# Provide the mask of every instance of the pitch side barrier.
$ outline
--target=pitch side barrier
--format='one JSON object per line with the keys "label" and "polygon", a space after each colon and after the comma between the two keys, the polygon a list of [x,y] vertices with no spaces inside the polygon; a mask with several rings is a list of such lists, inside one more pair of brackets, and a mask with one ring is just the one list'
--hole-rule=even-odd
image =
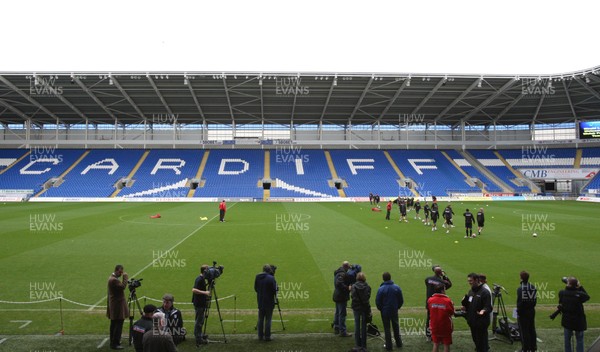
{"label": "pitch side barrier", "polygon": [[[271,198],[264,200],[261,198],[191,198],[184,197],[178,198],[128,198],[121,197],[115,198],[55,197],[45,197],[41,198],[30,198],[29,202],[206,202],[215,203],[224,199],[229,202],[334,202],[369,202],[368,197],[349,197],[347,198],[337,197],[317,198],[319,197],[305,198]],[[536,201],[545,200],[550,201],[558,199],[553,196],[529,195],[521,195],[519,196],[465,196],[437,197],[438,202],[475,201]],[[0,197],[0,202],[9,202],[22,201],[22,198],[10,197]],[[600,202],[600,198],[583,197],[579,197],[577,201],[589,201]],[[391,197],[384,196],[380,204],[388,200],[392,200],[398,197],[390,196]],[[419,197],[420,200],[431,200],[424,197]]]}

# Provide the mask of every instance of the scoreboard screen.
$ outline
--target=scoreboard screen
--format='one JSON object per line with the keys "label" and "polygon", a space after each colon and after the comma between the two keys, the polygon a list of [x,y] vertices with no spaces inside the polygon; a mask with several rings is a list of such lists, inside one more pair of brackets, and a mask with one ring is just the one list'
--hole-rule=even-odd
{"label": "scoreboard screen", "polygon": [[579,138],[582,139],[600,139],[600,121],[589,121],[587,122],[580,122],[579,125]]}

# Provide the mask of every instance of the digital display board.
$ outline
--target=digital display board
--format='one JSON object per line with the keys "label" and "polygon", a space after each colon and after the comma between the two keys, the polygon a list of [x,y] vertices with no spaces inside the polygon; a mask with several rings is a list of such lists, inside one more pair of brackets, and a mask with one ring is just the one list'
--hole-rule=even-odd
{"label": "digital display board", "polygon": [[600,139],[600,121],[589,121],[587,122],[580,122],[579,125],[579,138],[582,139]]}

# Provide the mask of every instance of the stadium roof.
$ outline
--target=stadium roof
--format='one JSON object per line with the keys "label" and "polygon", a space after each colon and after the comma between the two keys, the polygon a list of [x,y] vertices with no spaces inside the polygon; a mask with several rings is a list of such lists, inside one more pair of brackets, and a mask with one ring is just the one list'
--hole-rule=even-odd
{"label": "stadium roof", "polygon": [[315,125],[322,124],[333,125],[404,125],[407,121],[456,126],[463,122],[470,125],[509,125],[535,123],[557,123],[600,119],[600,66],[591,69],[561,74],[540,76],[429,74],[412,74],[249,72],[78,72],[22,72],[0,73],[0,124],[19,124],[27,120],[39,126],[46,124],[119,124],[160,123],[242,125],[246,124]]}

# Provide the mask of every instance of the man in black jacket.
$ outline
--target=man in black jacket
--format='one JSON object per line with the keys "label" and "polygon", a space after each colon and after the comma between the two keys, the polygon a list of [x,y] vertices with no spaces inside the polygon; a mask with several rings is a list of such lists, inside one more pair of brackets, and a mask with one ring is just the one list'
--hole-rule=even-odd
{"label": "man in black jacket", "polygon": [[336,308],[333,325],[335,333],[343,337],[353,336],[346,331],[346,323],[347,309],[346,311],[347,302],[350,298],[350,292],[351,286],[347,272],[350,268],[350,264],[348,261],[344,261],[341,267],[334,272],[334,287],[333,300],[336,304]]}
{"label": "man in black jacket", "polygon": [[517,313],[522,345],[522,352],[535,352],[537,349],[535,323],[535,308],[537,301],[537,291],[534,285],[529,283],[529,273],[523,270],[520,274],[521,283],[517,290]]}
{"label": "man in black jacket", "polygon": [[559,292],[559,308],[562,314],[561,324],[564,328],[564,338],[565,352],[573,352],[571,340],[574,331],[575,332],[576,342],[576,352],[584,352],[584,332],[587,328],[586,317],[584,311],[583,303],[591,298],[576,278],[570,277],[567,281],[567,287]]}
{"label": "man in black jacket", "polygon": [[143,352],[143,337],[145,332],[151,330],[153,325],[152,317],[157,308],[153,305],[149,304],[144,306],[143,310],[144,314],[139,320],[135,322],[132,328],[132,336],[134,347],[136,352]]}
{"label": "man in black jacket", "polygon": [[258,321],[257,328],[259,340],[271,341],[271,324],[273,312],[275,304],[275,299],[277,292],[277,285],[271,265],[267,264],[263,266],[263,272],[256,275],[254,288],[257,295],[258,311]]}
{"label": "man in black jacket", "polygon": [[185,340],[186,330],[183,326],[183,319],[181,311],[174,307],[174,296],[171,294],[165,294],[163,297],[163,305],[157,310],[165,314],[166,323],[166,327],[170,334],[172,335],[175,345],[177,345]]}
{"label": "man in black jacket", "polygon": [[488,343],[488,329],[490,322],[490,315],[492,310],[490,293],[484,288],[480,282],[478,273],[470,273],[467,280],[471,288],[462,301],[462,310],[466,312],[467,322],[470,328],[472,337],[476,348],[476,352],[487,352],[489,348]]}
{"label": "man in black jacket", "polygon": [[431,341],[430,318],[430,313],[428,309],[427,301],[435,292],[435,288],[438,286],[444,286],[444,289],[447,290],[452,287],[452,283],[450,279],[446,276],[443,270],[439,265],[436,265],[431,268],[435,275],[425,278],[426,292],[426,306],[427,312],[426,327],[426,336],[428,341]]}

